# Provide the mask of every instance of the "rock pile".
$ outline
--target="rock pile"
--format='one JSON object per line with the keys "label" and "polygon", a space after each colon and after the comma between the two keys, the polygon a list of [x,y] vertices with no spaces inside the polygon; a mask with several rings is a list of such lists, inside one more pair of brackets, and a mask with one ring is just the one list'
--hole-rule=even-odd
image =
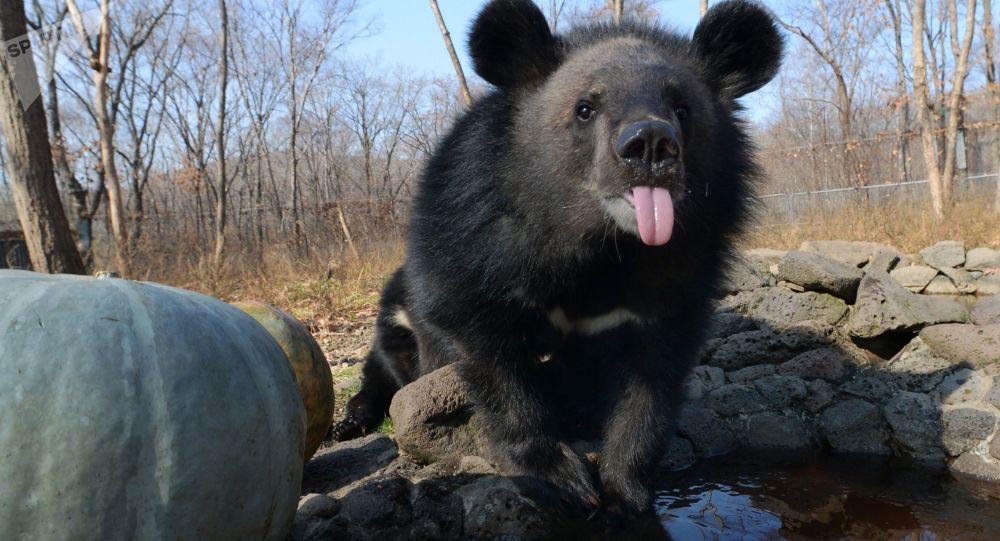
{"label": "rock pile", "polygon": [[[965,249],[960,242],[945,241],[910,255],[885,245],[861,242],[821,241],[805,243],[796,251],[757,250],[749,252],[730,272],[727,296],[719,301],[700,363],[685,385],[686,403],[678,419],[677,434],[662,462],[663,468],[684,468],[699,459],[747,449],[763,449],[870,454],[895,457],[897,461],[1000,482],[1000,295],[1000,253],[990,248]],[[556,523],[518,490],[516,481],[499,476],[484,456],[470,402],[452,368],[443,368],[402,389],[392,403],[396,440],[377,435],[331,448],[308,465],[293,539],[437,538],[450,539],[512,537],[527,539],[550,536]],[[580,453],[594,449],[581,442]]]}

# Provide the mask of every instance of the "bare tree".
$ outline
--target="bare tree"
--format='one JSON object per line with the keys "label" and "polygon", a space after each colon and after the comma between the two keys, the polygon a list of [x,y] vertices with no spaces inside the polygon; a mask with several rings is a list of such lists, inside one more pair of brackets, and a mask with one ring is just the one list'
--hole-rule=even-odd
{"label": "bare tree", "polygon": [[438,26],[453,64],[463,98],[467,107],[471,108],[472,104],[472,97],[468,87],[462,66],[453,45],[450,34],[438,6],[437,0],[430,0],[430,4],[436,18]]}
{"label": "bare tree", "polygon": [[[983,17],[982,21],[984,48],[985,71],[989,101],[990,118],[994,127],[1000,126],[1000,82],[998,78],[996,55],[994,50],[995,44],[995,33],[992,23],[992,0],[983,0]],[[991,150],[995,163],[1000,165],[1000,137],[995,134],[992,141]],[[1000,215],[1000,175],[996,180],[996,185],[994,203],[994,212]]]}
{"label": "bare tree", "polygon": [[897,112],[896,131],[898,142],[898,167],[900,174],[900,180],[904,182],[909,180],[909,138],[907,133],[910,114],[910,99],[907,84],[906,60],[903,44],[903,26],[899,0],[884,0],[884,4],[888,12],[892,26],[893,52],[896,70],[896,95],[893,101],[893,105]]}
{"label": "bare tree", "polygon": [[[0,39],[5,43],[16,43],[20,52],[16,61],[5,52],[0,52],[0,122],[7,146],[8,172],[18,217],[28,245],[29,256],[35,269],[41,272],[83,274],[85,270],[82,260],[73,240],[56,185],[43,105],[39,98],[28,104],[20,101],[14,78],[37,84],[37,75],[27,36],[26,20],[23,3],[19,0],[8,0],[0,4]],[[14,72],[21,69],[21,78]]]}
{"label": "bare tree", "polygon": [[225,249],[227,194],[228,190],[226,168],[225,130],[226,118],[226,96],[228,81],[228,49],[229,29],[227,8],[225,0],[218,0],[221,31],[219,38],[220,45],[219,58],[219,84],[218,115],[216,131],[217,191],[216,203],[214,263],[216,269],[221,267]]}
{"label": "bare tree", "polygon": [[611,3],[612,3],[613,21],[615,25],[620,25],[624,14],[625,4],[625,0],[612,0]]}
{"label": "bare tree", "polygon": [[699,12],[701,17],[704,17],[708,10],[709,4],[708,0],[699,0]]}
{"label": "bare tree", "polygon": [[967,0],[964,34],[959,47],[958,36],[957,7],[954,0],[947,0],[950,5],[950,26],[952,33],[952,52],[955,62],[952,75],[951,88],[947,95],[946,125],[944,130],[945,142],[942,161],[936,148],[934,138],[936,126],[931,116],[930,98],[927,80],[927,70],[924,46],[924,36],[927,29],[926,0],[915,0],[912,15],[912,46],[914,90],[924,158],[928,177],[934,214],[938,220],[943,220],[952,201],[952,185],[955,173],[956,146],[963,90],[969,67],[968,62],[974,31],[976,0]]}

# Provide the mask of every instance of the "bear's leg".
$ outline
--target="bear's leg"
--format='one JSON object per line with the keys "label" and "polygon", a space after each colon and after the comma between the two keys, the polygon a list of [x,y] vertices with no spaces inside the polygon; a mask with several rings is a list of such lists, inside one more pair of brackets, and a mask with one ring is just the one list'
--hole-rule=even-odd
{"label": "bear's leg", "polygon": [[672,423],[672,412],[677,406],[677,400],[672,397],[675,385],[670,381],[634,372],[627,380],[605,428],[604,446],[600,469],[600,475],[604,491],[603,498],[605,510],[611,514],[632,517],[651,508],[654,497],[654,482],[658,464],[664,452]]}
{"label": "bear's leg", "polygon": [[478,408],[482,426],[496,454],[493,458],[499,462],[504,473],[512,476],[514,481],[542,503],[558,507],[567,512],[586,515],[596,511],[600,504],[593,477],[585,462],[559,438],[558,426],[553,413],[543,400],[543,381],[538,372],[538,361],[529,350],[512,344],[509,338],[482,341],[482,337],[506,335],[488,333],[476,330],[476,347],[467,349],[469,357],[458,365]]}
{"label": "bear's leg", "polygon": [[327,440],[344,441],[356,438],[371,432],[379,427],[387,414],[392,398],[399,388],[384,366],[386,360],[380,359],[374,349],[365,362],[362,372],[362,386],[360,391],[348,401],[345,418],[334,425],[327,436]]}

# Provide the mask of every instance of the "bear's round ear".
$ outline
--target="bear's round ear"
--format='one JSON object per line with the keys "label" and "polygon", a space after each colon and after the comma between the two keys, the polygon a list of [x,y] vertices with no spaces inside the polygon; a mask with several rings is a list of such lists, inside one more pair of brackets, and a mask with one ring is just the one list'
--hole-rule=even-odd
{"label": "bear's round ear", "polygon": [[486,81],[501,88],[532,84],[546,77],[558,67],[557,42],[551,33],[543,14],[531,0],[492,0],[477,16],[469,35],[469,47],[476,72]]}
{"label": "bear's round ear", "polygon": [[694,31],[693,42],[694,51],[701,61],[710,83],[720,95],[729,99],[734,99],[761,88],[775,76],[781,63],[784,47],[784,38],[779,32],[774,19],[765,8],[753,1],[741,0],[727,0],[716,5],[708,11]]}

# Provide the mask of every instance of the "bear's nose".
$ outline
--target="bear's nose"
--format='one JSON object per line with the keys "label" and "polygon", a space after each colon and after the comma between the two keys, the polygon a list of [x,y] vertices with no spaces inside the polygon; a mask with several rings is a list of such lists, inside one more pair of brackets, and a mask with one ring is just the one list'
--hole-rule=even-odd
{"label": "bear's nose", "polygon": [[646,120],[627,125],[618,136],[615,143],[615,150],[617,155],[623,162],[633,165],[640,165],[653,169],[659,169],[671,165],[677,161],[680,151],[680,144],[674,127],[669,123],[658,120]]}

